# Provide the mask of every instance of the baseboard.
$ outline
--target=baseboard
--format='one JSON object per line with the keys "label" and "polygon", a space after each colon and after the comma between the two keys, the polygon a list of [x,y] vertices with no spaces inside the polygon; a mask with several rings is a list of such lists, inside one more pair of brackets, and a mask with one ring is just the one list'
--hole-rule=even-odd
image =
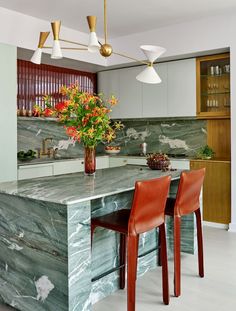
{"label": "baseboard", "polygon": [[213,222],[203,221],[203,225],[206,226],[215,228],[227,230],[229,229],[229,225],[225,224],[217,223]]}
{"label": "baseboard", "polygon": [[232,221],[229,225],[229,232],[235,232],[236,234],[236,223],[232,223]]}

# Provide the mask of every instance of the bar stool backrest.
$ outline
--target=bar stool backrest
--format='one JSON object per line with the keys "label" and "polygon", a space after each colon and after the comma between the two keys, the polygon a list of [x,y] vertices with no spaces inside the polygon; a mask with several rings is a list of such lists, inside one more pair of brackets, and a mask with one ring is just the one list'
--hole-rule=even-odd
{"label": "bar stool backrest", "polygon": [[198,209],[200,206],[199,200],[200,194],[204,179],[205,173],[205,168],[204,168],[196,170],[192,170],[188,172],[182,172],[181,175],[175,202],[174,211],[175,215],[183,215],[191,213]]}
{"label": "bar stool backrest", "polygon": [[136,182],[130,217],[129,220],[128,231],[130,235],[134,235],[146,232],[160,225],[164,222],[165,218],[165,214],[164,214],[166,202],[169,190],[171,180],[171,176],[167,176],[159,178],[150,180]]}

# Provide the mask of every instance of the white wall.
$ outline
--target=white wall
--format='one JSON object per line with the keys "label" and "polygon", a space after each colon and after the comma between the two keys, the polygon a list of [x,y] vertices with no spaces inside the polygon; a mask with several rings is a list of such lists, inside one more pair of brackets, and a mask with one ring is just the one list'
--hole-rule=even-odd
{"label": "white wall", "polygon": [[0,44],[0,92],[1,96],[0,101],[0,182],[5,181],[16,180],[17,176],[17,122],[16,111],[17,103],[16,105],[17,87],[17,76],[16,53],[16,47],[4,44]]}

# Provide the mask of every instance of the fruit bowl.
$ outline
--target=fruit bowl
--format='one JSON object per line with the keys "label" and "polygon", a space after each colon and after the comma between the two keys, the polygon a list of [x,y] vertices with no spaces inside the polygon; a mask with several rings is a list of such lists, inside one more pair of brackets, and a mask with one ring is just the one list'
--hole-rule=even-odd
{"label": "fruit bowl", "polygon": [[116,154],[120,153],[121,148],[118,146],[106,146],[105,148],[105,152],[108,154]]}
{"label": "fruit bowl", "polygon": [[167,155],[165,154],[159,153],[155,153],[153,154],[149,154],[147,157],[147,165],[148,165],[150,169],[155,170],[168,170],[170,165],[170,161]]}

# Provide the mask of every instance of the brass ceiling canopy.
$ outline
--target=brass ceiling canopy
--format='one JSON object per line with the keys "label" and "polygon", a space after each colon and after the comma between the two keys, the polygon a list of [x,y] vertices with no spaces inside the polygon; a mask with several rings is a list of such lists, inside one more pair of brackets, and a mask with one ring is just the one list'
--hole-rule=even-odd
{"label": "brass ceiling canopy", "polygon": [[[107,0],[104,0],[104,44],[98,41],[96,33],[96,23],[97,19],[96,16],[87,16],[87,20],[90,32],[89,36],[89,40],[88,44],[85,44],[64,39],[60,37],[61,21],[53,21],[51,25],[53,36],[53,46],[46,46],[44,45],[50,33],[51,32],[41,32],[40,35],[38,46],[31,59],[32,63],[41,64],[42,49],[52,49],[51,58],[58,59],[63,58],[62,51],[63,49],[68,50],[81,50],[88,51],[93,53],[99,51],[102,56],[106,58],[111,56],[112,54],[120,56],[138,62],[147,66],[136,78],[140,81],[146,83],[160,83],[161,79],[160,78],[153,67],[153,62],[162,54],[166,51],[164,48],[158,46],[148,45],[144,45],[140,47],[144,53],[147,58],[147,61],[141,61],[135,58],[130,56],[123,53],[115,52],[112,47],[108,42],[107,25]],[[59,42],[64,42],[68,44],[76,46],[77,47],[61,47]]]}

